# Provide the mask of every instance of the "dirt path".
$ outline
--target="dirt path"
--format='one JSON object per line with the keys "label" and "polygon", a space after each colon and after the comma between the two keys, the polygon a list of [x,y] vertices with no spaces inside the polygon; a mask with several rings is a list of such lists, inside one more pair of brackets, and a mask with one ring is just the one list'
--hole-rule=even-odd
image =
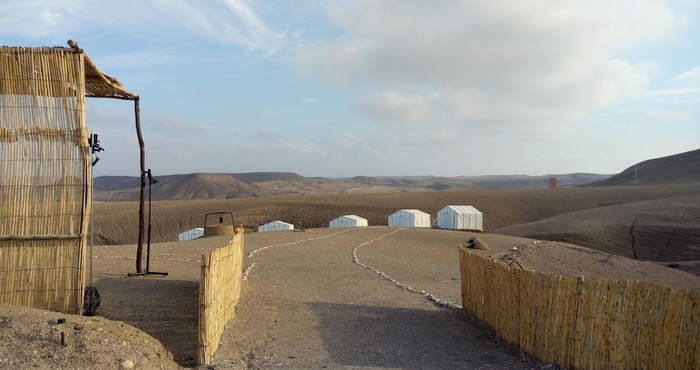
{"label": "dirt path", "polygon": [[[413,290],[431,292],[431,287],[440,293],[451,292],[439,298],[454,303],[459,303],[459,270],[455,238],[464,239],[468,234],[439,231],[443,240],[446,234],[452,234],[443,242],[438,238],[429,244],[430,235],[416,239],[412,230],[379,227],[360,230],[351,229],[319,229],[293,235],[300,239],[283,242],[274,238],[284,234],[264,233],[246,235],[247,264],[255,263],[248,275],[237,310],[237,316],[228,326],[213,362],[223,369],[252,368],[357,368],[390,369],[460,368],[523,369],[539,368],[540,364],[494,336],[492,331],[461,309],[439,307],[425,298],[423,294],[412,293],[391,282],[388,277],[407,287],[411,284]],[[353,250],[359,262],[380,271],[387,269],[386,277],[353,262]],[[396,260],[387,257],[402,249],[403,257]],[[397,278],[391,277],[389,270],[397,270]]]}
{"label": "dirt path", "polygon": [[[495,336],[493,330],[456,305],[461,304],[458,247],[477,235],[492,248],[473,252],[503,261],[517,261],[523,268],[557,274],[578,274],[591,277],[624,278],[663,284],[679,288],[698,289],[700,278],[686,273],[645,262],[631,260],[564,244],[497,235],[444,230],[378,227],[355,229],[314,229],[304,232],[246,233],[244,266],[250,266],[235,317],[228,325],[213,361],[218,369],[317,368],[360,368],[383,369],[454,368],[528,369],[546,367]],[[158,339],[181,366],[194,366],[197,348],[198,288],[201,254],[226,244],[228,236],[221,236],[185,242],[154,244],[152,251],[151,270],[168,272],[169,276],[127,277],[126,273],[134,270],[134,246],[105,246],[96,248],[94,261],[97,286],[103,297],[100,316],[133,325]]]}
{"label": "dirt path", "polygon": [[[228,324],[212,366],[199,367],[222,369],[314,368],[351,369],[411,369],[458,368],[521,369],[556,368],[538,362],[495,336],[493,331],[464,310],[452,307],[461,303],[458,246],[476,235],[490,246],[489,250],[471,250],[479,255],[539,272],[600,278],[629,279],[700,291],[700,277],[648,262],[636,261],[561,243],[537,241],[509,236],[426,229],[370,227],[357,229],[314,229],[304,232],[246,233],[244,266],[252,266],[243,285],[236,318]],[[68,317],[70,333],[66,347],[57,342],[56,320],[67,315],[18,307],[0,306],[0,368],[17,368],[18,363],[40,369],[128,368],[128,364],[137,369],[194,367],[197,350],[198,292],[202,254],[225,245],[231,236],[220,236],[185,242],[159,243],[152,246],[150,270],[168,272],[168,276],[127,277],[135,269],[135,245],[94,247],[94,283],[103,298],[98,317]]]}

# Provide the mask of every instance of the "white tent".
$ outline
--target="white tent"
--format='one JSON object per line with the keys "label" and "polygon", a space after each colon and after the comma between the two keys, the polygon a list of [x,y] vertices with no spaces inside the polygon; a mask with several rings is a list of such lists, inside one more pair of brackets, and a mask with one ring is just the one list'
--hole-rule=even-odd
{"label": "white tent", "polygon": [[329,222],[329,227],[357,227],[368,226],[367,220],[361,217],[354,215],[345,215],[337,218]]}
{"label": "white tent", "polygon": [[196,239],[204,235],[204,229],[202,228],[195,228],[178,234],[178,241],[183,241]]}
{"label": "white tent", "polygon": [[388,226],[413,227],[430,227],[431,225],[430,215],[429,214],[416,209],[403,209],[391,214],[388,218]]}
{"label": "white tent", "polygon": [[437,226],[442,229],[465,230],[476,230],[483,231],[483,217],[482,213],[472,206],[464,205],[448,205],[439,211],[437,215]]}
{"label": "white tent", "polygon": [[292,224],[280,221],[273,221],[266,224],[262,225],[258,227],[258,232],[277,231],[288,230],[292,230],[294,229],[294,225]]}

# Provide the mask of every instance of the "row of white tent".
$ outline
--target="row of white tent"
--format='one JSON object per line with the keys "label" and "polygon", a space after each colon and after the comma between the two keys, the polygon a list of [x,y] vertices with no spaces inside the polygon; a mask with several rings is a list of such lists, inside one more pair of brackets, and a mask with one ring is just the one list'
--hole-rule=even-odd
{"label": "row of white tent", "polygon": [[[437,227],[442,229],[461,230],[474,230],[483,231],[483,217],[482,213],[472,206],[466,205],[449,205],[441,209],[437,214]],[[431,219],[429,214],[416,209],[403,209],[391,214],[388,218],[388,225],[398,227],[431,227]],[[329,227],[364,227],[369,225],[367,219],[354,215],[343,215],[329,222]],[[258,232],[293,230],[295,225],[281,221],[273,221],[258,227]],[[179,234],[178,239],[182,241],[195,239],[202,236],[204,232],[203,228],[195,228]]]}
{"label": "row of white tent", "polygon": [[[449,205],[440,210],[437,215],[437,227],[442,229],[465,230],[476,230],[483,231],[483,214],[471,205],[459,206]],[[391,214],[388,218],[388,225],[400,227],[431,227],[431,219],[429,214],[416,209],[403,209]],[[368,226],[367,219],[354,215],[343,215],[329,222],[329,227],[361,227]],[[294,230],[294,225],[280,221],[273,221],[263,225],[258,228],[259,232],[283,230]]]}

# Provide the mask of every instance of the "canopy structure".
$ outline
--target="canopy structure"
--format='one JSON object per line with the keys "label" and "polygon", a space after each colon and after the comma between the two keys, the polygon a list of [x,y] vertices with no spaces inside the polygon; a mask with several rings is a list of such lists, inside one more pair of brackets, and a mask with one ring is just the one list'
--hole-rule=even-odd
{"label": "canopy structure", "polygon": [[91,154],[95,143],[91,143],[85,125],[85,97],[130,100],[135,102],[135,121],[141,153],[141,194],[137,259],[137,271],[142,271],[141,265],[144,234],[145,151],[140,127],[139,96],[124,89],[121,83],[100,71],[86,54],[73,41],[68,41],[69,47],[0,47],[0,304],[20,305],[70,313],[81,313],[85,283],[85,250],[92,195],[92,165]]}

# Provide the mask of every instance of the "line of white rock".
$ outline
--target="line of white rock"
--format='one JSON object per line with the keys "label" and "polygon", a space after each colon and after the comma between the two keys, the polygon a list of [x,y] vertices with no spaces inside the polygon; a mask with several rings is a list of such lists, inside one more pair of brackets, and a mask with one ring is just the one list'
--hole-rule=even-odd
{"label": "line of white rock", "polygon": [[328,235],[320,237],[312,238],[285,243],[283,243],[262,247],[252,251],[247,254],[246,257],[252,257],[256,253],[260,251],[268,249],[274,247],[286,246],[309,241],[319,240],[332,237],[341,234],[351,231],[357,230],[359,229],[348,229]]}
{"label": "line of white rock", "polygon": [[353,249],[352,254],[354,263],[360,266],[368,269],[378,274],[382,278],[392,283],[396,286],[408,292],[419,294],[429,301],[441,307],[454,308],[462,308],[461,306],[447,301],[442,300],[422,290],[419,291],[401,283],[375,268],[362,263],[359,260],[356,253],[357,249],[363,246],[379,240],[400,231],[405,230],[405,228],[401,228],[360,244]]}
{"label": "line of white rock", "polygon": [[252,268],[255,264],[255,262],[253,262],[245,268],[242,274],[242,280],[247,280],[248,276],[249,273]]}

